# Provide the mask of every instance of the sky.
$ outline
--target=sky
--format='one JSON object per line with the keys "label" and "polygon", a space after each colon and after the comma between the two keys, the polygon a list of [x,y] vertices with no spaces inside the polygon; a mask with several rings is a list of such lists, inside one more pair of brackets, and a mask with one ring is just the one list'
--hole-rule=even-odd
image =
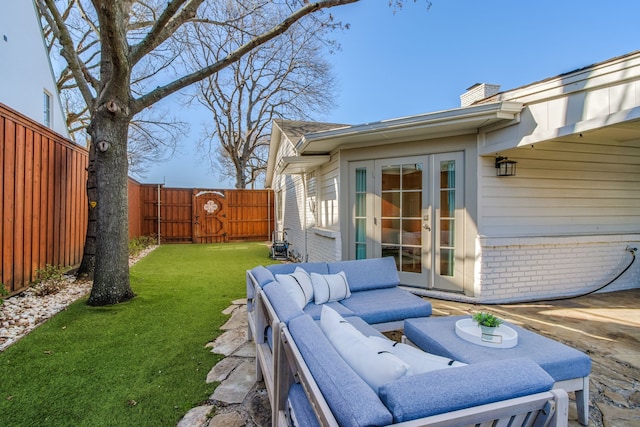
{"label": "sky", "polygon": [[[403,8],[394,13],[386,0],[362,0],[354,4],[333,8],[329,11],[338,20],[349,24],[349,29],[334,34],[342,49],[328,57],[333,66],[338,88],[337,107],[326,116],[317,117],[317,121],[351,124],[361,124],[431,112],[451,109],[460,107],[460,95],[475,83],[499,84],[502,90],[508,90],[574,70],[640,49],[640,0],[433,0],[429,9],[424,0],[406,0]],[[213,175],[192,148],[200,137],[203,121],[208,119],[206,112],[194,109],[182,112],[191,123],[191,131],[172,160],[155,165],[142,177],[135,177],[144,183],[163,183],[168,187],[218,188],[233,188],[233,182],[226,182]],[[176,100],[170,99],[165,104],[179,105]]]}

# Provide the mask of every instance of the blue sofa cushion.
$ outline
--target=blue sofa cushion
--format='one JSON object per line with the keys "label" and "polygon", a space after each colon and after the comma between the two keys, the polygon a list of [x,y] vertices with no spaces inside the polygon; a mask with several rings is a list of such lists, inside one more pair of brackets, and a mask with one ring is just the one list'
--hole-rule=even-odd
{"label": "blue sofa cushion", "polygon": [[294,419],[294,425],[299,426],[319,427],[320,425],[302,386],[298,383],[294,383],[290,388],[288,396],[288,402],[293,412],[292,416]]}
{"label": "blue sofa cushion", "polygon": [[394,422],[401,422],[518,397],[550,390],[554,382],[550,376],[532,360],[527,358],[519,358],[486,362],[443,370],[438,370],[399,379],[380,387],[380,397],[393,414]]}
{"label": "blue sofa cushion", "polygon": [[275,276],[270,270],[263,266],[257,266],[250,271],[258,283],[259,286],[262,287],[266,284],[271,282],[275,280]]}
{"label": "blue sofa cushion", "polygon": [[320,305],[314,303],[316,302],[311,302],[305,306],[303,310],[305,314],[309,315],[315,320],[319,320],[323,305],[330,307],[343,317],[354,316],[354,313],[349,309],[342,305],[338,302],[330,302]]}
{"label": "blue sofa cushion", "polygon": [[301,308],[299,308],[292,297],[280,283],[276,282],[267,283],[263,288],[263,290],[281,322],[287,323],[294,318],[303,315],[304,313]]}
{"label": "blue sofa cushion", "polygon": [[365,426],[386,425],[392,423],[392,416],[373,390],[351,369],[335,350],[319,327],[311,317],[306,315],[292,319],[288,326],[291,334],[299,350],[323,395],[340,426],[346,427],[353,426]]}
{"label": "blue sofa cushion", "polygon": [[383,323],[387,322],[419,317],[427,317],[431,315],[432,311],[431,303],[398,287],[371,290],[364,292],[353,292],[350,298],[340,301],[340,303],[370,324]]}
{"label": "blue sofa cushion", "polygon": [[[425,351],[471,364],[489,360],[514,358],[527,356],[532,359],[557,381],[589,376],[591,369],[591,361],[590,357],[578,350],[513,324],[504,322],[518,333],[518,346],[497,350],[493,348],[474,345],[458,337],[455,332],[455,322],[470,316],[449,316],[424,319],[412,319],[405,323],[405,335],[419,347]],[[474,351],[468,351],[471,346]]]}
{"label": "blue sofa cushion", "polygon": [[367,323],[359,317],[355,316],[349,316],[344,319],[352,325],[365,336],[370,337],[374,336],[379,338],[388,339],[379,331]]}
{"label": "blue sofa cushion", "polygon": [[345,271],[351,292],[355,292],[372,289],[396,287],[400,282],[394,258],[392,257],[387,257],[383,258],[378,258],[344,261],[339,261],[328,264],[329,273],[335,274],[341,271]]}
{"label": "blue sofa cushion", "polygon": [[294,272],[297,267],[304,269],[309,274],[313,272],[321,274],[329,274],[327,263],[323,262],[316,262],[314,263],[294,263],[274,264],[267,267],[273,274],[289,274]]}

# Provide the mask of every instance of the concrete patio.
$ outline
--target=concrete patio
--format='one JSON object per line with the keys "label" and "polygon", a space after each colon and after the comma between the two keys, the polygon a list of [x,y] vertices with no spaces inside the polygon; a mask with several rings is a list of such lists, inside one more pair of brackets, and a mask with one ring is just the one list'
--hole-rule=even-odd
{"label": "concrete patio", "polygon": [[[544,302],[503,305],[481,305],[447,301],[429,298],[433,305],[433,316],[443,316],[469,314],[479,311],[489,311],[508,321],[569,345],[586,353],[592,358],[592,373],[590,379],[590,426],[601,427],[634,427],[640,425],[640,289],[597,294],[572,299]],[[255,377],[247,373],[235,376],[230,374],[231,369],[224,369],[225,375],[218,377],[222,367],[218,365],[209,376],[209,381],[223,381],[206,406],[196,408],[181,421],[179,427],[217,427],[270,426],[270,412],[269,403],[262,383],[254,384]],[[224,328],[227,338],[211,344],[215,351],[228,355],[234,366],[254,366],[251,353],[244,344],[246,337],[246,307],[243,301],[235,301],[229,312],[234,314]],[[575,401],[570,401],[569,426],[578,427]],[[400,339],[401,331],[387,334],[394,339]],[[245,362],[237,359],[241,355]],[[226,349],[230,342],[232,349]]]}

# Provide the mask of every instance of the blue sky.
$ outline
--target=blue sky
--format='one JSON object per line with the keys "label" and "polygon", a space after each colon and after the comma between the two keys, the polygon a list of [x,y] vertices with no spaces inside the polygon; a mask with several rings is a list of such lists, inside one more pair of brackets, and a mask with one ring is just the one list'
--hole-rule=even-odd
{"label": "blue sky", "polygon": [[[403,8],[394,14],[386,0],[363,0],[357,3],[332,9],[331,13],[339,20],[350,24],[350,29],[335,35],[343,49],[330,56],[339,88],[338,107],[327,116],[317,117],[319,121],[358,124],[459,107],[459,96],[470,86],[476,83],[500,84],[502,90],[511,89],[640,49],[640,0],[528,0],[433,0],[428,11],[423,0],[408,0]],[[198,120],[206,119],[205,112],[188,112],[194,118],[190,134],[173,160],[155,166],[140,181],[147,183],[164,183],[169,187],[233,188],[233,183],[222,182],[212,175],[191,149],[200,135]]]}

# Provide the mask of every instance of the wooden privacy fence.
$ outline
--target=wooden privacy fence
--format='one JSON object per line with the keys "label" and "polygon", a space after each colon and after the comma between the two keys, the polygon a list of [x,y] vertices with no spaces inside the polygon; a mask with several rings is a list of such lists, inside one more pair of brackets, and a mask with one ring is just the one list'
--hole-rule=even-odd
{"label": "wooden privacy fence", "polygon": [[[28,287],[35,278],[37,270],[49,265],[66,267],[79,265],[82,259],[88,219],[88,204],[86,189],[88,151],[36,122],[0,103],[0,282],[8,294],[18,293]],[[268,240],[272,231],[273,217],[273,193],[269,190],[211,190],[166,188],[151,184],[141,184],[131,179],[129,183],[129,223],[130,237],[160,234],[163,243],[212,243],[245,240]]]}
{"label": "wooden privacy fence", "polygon": [[129,213],[130,237],[137,237],[143,235],[160,235],[162,243],[216,243],[234,241],[257,241],[270,239],[273,226],[273,194],[271,190],[234,190],[200,189],[166,188],[162,185],[142,184],[130,179],[129,186]]}
{"label": "wooden privacy fence", "polygon": [[2,262],[1,280],[5,290],[11,294],[28,287],[35,277],[35,272],[48,264],[58,266],[72,266],[81,263],[87,225],[86,169],[88,162],[88,151],[0,103],[0,164],[2,168],[0,175],[0,258]]}

